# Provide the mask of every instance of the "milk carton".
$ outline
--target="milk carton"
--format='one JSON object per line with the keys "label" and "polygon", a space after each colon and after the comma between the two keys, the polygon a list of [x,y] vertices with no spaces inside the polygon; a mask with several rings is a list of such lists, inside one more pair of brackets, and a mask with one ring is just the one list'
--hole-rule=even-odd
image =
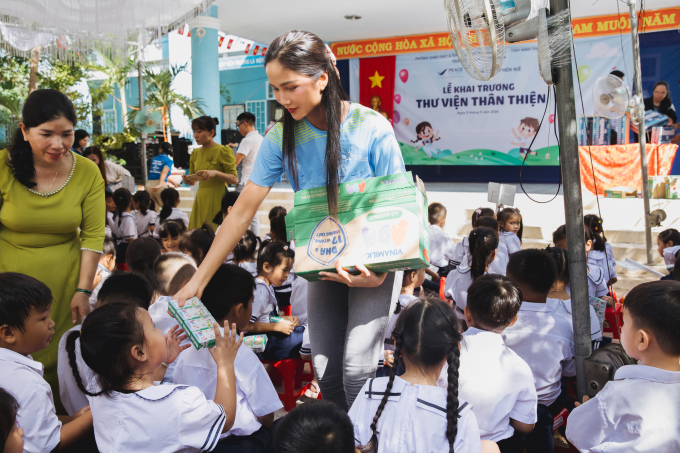
{"label": "milk carton", "polygon": [[319,280],[321,271],[334,271],[337,262],[350,272],[358,272],[355,266],[360,263],[377,273],[400,270],[429,267],[429,240],[427,214],[427,198],[423,183],[417,177],[415,183],[411,172],[354,181],[339,184],[337,221],[329,216],[325,187],[298,191],[295,195],[295,208],[285,217],[289,241],[295,239],[295,273],[311,281]]}

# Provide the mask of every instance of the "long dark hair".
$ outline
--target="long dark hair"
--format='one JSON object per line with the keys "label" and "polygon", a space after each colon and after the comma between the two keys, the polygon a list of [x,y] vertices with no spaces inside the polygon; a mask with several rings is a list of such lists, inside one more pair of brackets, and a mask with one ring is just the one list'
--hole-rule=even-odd
{"label": "long dark hair", "polygon": [[152,200],[148,192],[144,190],[141,190],[136,192],[133,196],[133,201],[139,204],[139,211],[142,215],[146,215],[149,209],[155,209],[155,204]]}
{"label": "long dark hair", "polygon": [[132,197],[128,189],[124,188],[118,188],[113,194],[113,199],[116,206],[116,210],[114,211],[113,215],[114,221],[116,218],[119,227],[122,219],[122,213],[131,207]]}
{"label": "long dark hair", "polygon": [[[1,387],[0,389],[0,451],[4,451],[5,444],[16,423],[16,420],[19,408],[19,404],[13,396]],[[351,437],[352,441],[353,443],[353,437]]]}
{"label": "long dark hair", "polygon": [[153,268],[155,260],[161,255],[161,248],[157,240],[151,237],[143,237],[137,239],[128,245],[126,253],[125,261],[130,271],[143,275],[154,285],[154,275]]}
{"label": "long dark hair", "polygon": [[257,269],[258,275],[264,275],[264,268],[263,270],[264,263],[268,263],[273,268],[281,264],[286,259],[294,260],[295,256],[295,252],[283,243],[274,241],[264,241],[260,248],[257,261]]}
{"label": "long dark hair", "polygon": [[269,214],[270,226],[270,232],[272,239],[283,243],[288,244],[286,232],[285,219],[287,213],[286,209],[280,206],[277,206],[272,209]]}
{"label": "long dark hair", "polygon": [[563,249],[556,247],[547,247],[546,252],[554,259],[556,266],[557,272],[556,281],[566,284],[570,284],[569,267],[568,269],[567,251]]}
{"label": "long dark hair", "polygon": [[[216,127],[219,123],[219,120],[217,118],[204,115],[199,117],[192,120],[192,129],[204,130],[208,132],[216,132]],[[212,136],[215,137],[215,135]]]}
{"label": "long dark hair", "polygon": [[[410,361],[421,370],[430,369],[437,366],[446,358],[448,366],[447,405],[447,423],[446,436],[449,443],[449,451],[453,453],[453,447],[457,432],[457,422],[459,405],[458,398],[458,380],[460,361],[459,341],[463,338],[459,331],[457,316],[450,305],[437,299],[418,298],[408,305],[399,316],[392,334],[396,346],[394,354],[395,364],[403,353]],[[370,426],[373,434],[368,444],[361,448],[361,452],[374,453],[378,451],[377,424],[390,395],[396,374],[396,365],[390,369],[389,380],[382,399]]]}
{"label": "long dark hair", "polygon": [[249,259],[257,260],[256,252],[261,246],[261,241],[259,237],[254,234],[251,230],[246,230],[246,231],[240,240],[233,249],[234,262],[238,264]]}
{"label": "long dark hair", "polygon": [[523,227],[523,221],[522,216],[519,209],[513,208],[505,208],[497,214],[497,219],[499,223],[502,222],[504,224],[510,220],[512,216],[516,215],[520,217],[520,228],[516,234],[518,238],[522,241]]}
{"label": "long dark hair", "polygon": [[[125,387],[134,379],[139,377],[131,363],[130,351],[133,345],[144,345],[145,339],[142,323],[138,318],[138,311],[143,309],[127,303],[112,303],[104,305],[93,311],[84,320],[80,330],[71,332],[67,337],[66,348],[71,369],[78,388],[85,394],[91,396],[97,396],[114,391],[125,391]],[[81,355],[86,365],[96,373],[100,391],[96,393],[92,393],[84,386],[77,366],[76,355],[76,341],[80,337]]]}
{"label": "long dark hair", "polygon": [[486,272],[487,264],[487,260],[489,256],[498,246],[498,237],[495,231],[489,228],[481,227],[472,230],[469,236],[469,248],[471,256],[470,265],[473,281],[482,276]]}
{"label": "long dark hair", "polygon": [[586,241],[592,240],[592,250],[603,251],[601,252],[606,252],[606,247],[604,241],[601,236],[593,230],[586,224],[584,222],[585,233],[585,237]]}
{"label": "long dark hair", "polygon": [[82,154],[84,158],[90,155],[96,155],[99,161],[98,167],[103,178],[105,183],[105,186],[108,185],[106,174],[105,160],[103,154],[101,150],[98,146],[91,146],[84,149]]}
{"label": "long dark hair", "polygon": [[159,215],[161,224],[163,222],[171,215],[172,211],[180,197],[179,192],[173,188],[166,188],[161,192],[160,197],[163,202],[163,206]]}
{"label": "long dark hair", "polygon": [[229,208],[233,206],[236,202],[241,192],[233,191],[235,192],[225,192],[221,200],[221,209],[215,216],[212,222],[218,225],[221,225],[228,212]]}
{"label": "long dark hair", "polygon": [[[329,214],[335,218],[337,214],[337,205],[339,174],[341,170],[342,155],[340,141],[340,131],[342,119],[342,101],[348,98],[342,87],[331,55],[325,43],[315,34],[304,31],[291,31],[276,38],[270,45],[265,56],[264,66],[276,60],[282,67],[308,77],[315,81],[328,72],[328,83],[321,95],[321,102],[325,108],[327,127],[327,137],[325,157],[325,166],[327,195]],[[282,154],[285,165],[290,172],[295,187],[299,188],[298,169],[295,146],[295,129],[297,123],[288,111],[284,109],[283,120]]]}
{"label": "long dark hair", "polygon": [[200,265],[207,254],[212,244],[215,237],[215,234],[212,228],[208,223],[204,223],[201,228],[192,229],[183,234],[180,239],[179,246],[180,250],[184,253],[189,253],[196,262],[197,265]]}
{"label": "long dark hair", "polygon": [[[33,128],[50,121],[63,117],[75,126],[77,119],[74,107],[70,99],[60,91],[52,89],[39,89],[30,94],[27,98],[22,109],[22,116],[21,121],[27,129]],[[20,127],[15,132],[11,143],[8,148],[9,166],[15,178],[22,184],[28,188],[36,187],[36,183],[30,180],[35,176],[35,170],[31,145],[24,138]]]}

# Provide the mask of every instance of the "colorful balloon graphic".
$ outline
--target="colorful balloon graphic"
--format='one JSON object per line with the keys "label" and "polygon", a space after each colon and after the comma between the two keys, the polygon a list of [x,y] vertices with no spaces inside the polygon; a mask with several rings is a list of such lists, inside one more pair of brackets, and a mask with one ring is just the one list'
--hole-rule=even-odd
{"label": "colorful balloon graphic", "polygon": [[398,124],[400,120],[400,116],[399,112],[395,110],[393,113],[393,120],[394,124]]}
{"label": "colorful balloon graphic", "polygon": [[397,93],[394,97],[395,102],[398,104],[400,104],[401,100],[401,96],[398,94]]}
{"label": "colorful balloon graphic", "polygon": [[581,65],[583,66],[578,67],[578,78],[579,82],[583,83],[584,82],[588,79],[591,73],[591,69],[590,67],[586,65]]}
{"label": "colorful balloon graphic", "polygon": [[404,124],[408,126],[409,124],[409,119],[407,118],[404,119]]}
{"label": "colorful balloon graphic", "polygon": [[404,69],[403,69],[399,72],[399,76],[402,81],[402,82],[406,83],[409,75],[408,70]]}

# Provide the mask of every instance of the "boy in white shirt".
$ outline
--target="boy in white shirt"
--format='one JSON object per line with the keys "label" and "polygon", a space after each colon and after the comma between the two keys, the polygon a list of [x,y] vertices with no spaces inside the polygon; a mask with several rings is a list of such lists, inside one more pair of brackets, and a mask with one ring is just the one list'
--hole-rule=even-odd
{"label": "boy in white shirt", "polygon": [[435,202],[428,205],[429,237],[429,256],[431,265],[438,268],[437,273],[427,268],[426,273],[432,278],[424,283],[424,287],[435,292],[439,292],[439,278],[447,276],[449,272],[453,267],[450,262],[454,257],[456,246],[450,237],[444,230],[446,221],[447,211],[443,204]]}
{"label": "boy in white shirt", "polygon": [[[521,291],[509,279],[501,275],[489,274],[479,278],[469,287],[467,303],[464,312],[468,329],[463,335],[460,351],[459,386],[459,397],[471,404],[478,422],[481,439],[496,442],[502,453],[522,453],[524,449],[523,435],[532,432],[537,419],[537,396],[532,373],[528,364],[505,344],[501,335],[505,329],[515,324],[522,301]],[[440,376],[439,385],[445,388],[447,384],[447,368],[445,365]]]}
{"label": "boy in white shirt", "polygon": [[538,398],[537,420],[534,430],[525,437],[527,453],[537,452],[544,453],[553,451],[554,444],[553,429],[554,416],[561,411],[564,406],[560,400],[562,375],[575,376],[574,347],[574,337],[572,329],[567,320],[555,313],[546,301],[557,274],[556,265],[553,258],[543,250],[529,249],[519,251],[511,255],[507,269],[507,277],[520,288],[524,300],[518,313],[518,321],[503,332],[505,343],[531,367]]}
{"label": "boy in white shirt", "polygon": [[[147,310],[152,299],[154,291],[152,284],[142,275],[130,272],[116,271],[102,285],[98,295],[98,300],[95,308],[112,303],[121,303],[130,304]],[[80,330],[82,325],[79,324],[68,331],[60,338],[58,349],[58,360],[57,369],[60,395],[62,404],[69,415],[73,415],[89,404],[88,397],[81,391],[76,382],[69,361],[68,353],[66,348],[67,338],[72,331]],[[77,366],[81,377],[81,381],[87,389],[93,393],[100,390],[93,371],[87,366],[82,358],[80,350],[80,339],[77,339],[75,346]]]}
{"label": "boy in white shirt", "polygon": [[626,297],[623,312],[624,323],[621,333],[621,344],[628,355],[642,363],[624,366],[616,371],[615,380],[611,381],[590,401],[584,396],[584,403],[573,410],[568,420],[566,434],[569,441],[582,452],[641,453],[680,451],[680,418],[677,413],[680,402],[680,338],[677,333],[680,322],[680,281],[656,281],[638,285]]}
{"label": "boy in white shirt", "polygon": [[92,415],[88,405],[72,416],[57,416],[50,386],[43,378],[44,365],[33,360],[30,355],[47,347],[54,334],[54,323],[49,316],[52,300],[51,291],[46,285],[29,276],[11,272],[0,273],[0,371],[0,386],[15,398],[19,406],[16,420],[24,433],[24,451],[30,453],[48,453],[56,449],[63,449],[79,441],[92,430],[93,422]]}
{"label": "boy in white shirt", "polygon": [[[255,442],[265,446],[271,443],[271,434],[269,430],[274,420],[274,412],[283,406],[267,373],[257,357],[247,346],[242,345],[237,354],[234,365],[236,380],[237,404],[235,423],[230,430],[222,434],[220,443],[243,448],[247,451],[251,451],[251,444]],[[253,292],[255,288],[255,281],[251,274],[246,270],[234,265],[223,264],[218,269],[204,290],[201,299],[203,303],[220,325],[235,323],[239,331],[249,324],[252,313]],[[177,384],[186,384],[196,386],[210,399],[214,398],[217,375],[217,367],[208,350],[189,348],[180,354],[173,373],[173,381]]]}

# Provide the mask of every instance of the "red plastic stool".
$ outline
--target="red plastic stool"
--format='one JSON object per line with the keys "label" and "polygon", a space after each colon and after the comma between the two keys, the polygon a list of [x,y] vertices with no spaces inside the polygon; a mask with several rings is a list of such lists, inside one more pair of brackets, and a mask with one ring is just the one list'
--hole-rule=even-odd
{"label": "red plastic stool", "polygon": [[557,431],[558,428],[562,426],[566,426],[567,420],[569,413],[568,411],[565,407],[564,409],[554,417],[553,432]]}
{"label": "red plastic stool", "polygon": [[[304,366],[305,362],[309,362],[312,368],[311,361],[306,361],[302,359],[283,359],[285,360],[276,361],[260,360],[264,364],[270,364],[277,370],[283,379],[284,389],[284,393],[277,393],[284,406],[284,410],[288,412],[296,407],[296,401],[309,387],[309,385],[302,386],[302,381],[310,382],[313,378],[313,367],[311,373],[304,373]],[[298,391],[295,390],[296,387],[301,387]]]}
{"label": "red plastic stool", "polygon": [[439,292],[440,298],[442,301],[446,301],[445,287],[446,281],[446,277],[440,277],[440,285]]}
{"label": "red plastic stool", "polygon": [[282,312],[284,313],[284,316],[291,316],[292,308],[292,306],[287,306],[282,308]]}
{"label": "red plastic stool", "polygon": [[623,325],[623,305],[618,303],[613,307],[607,307],[605,311],[605,320],[608,325],[603,328],[603,332],[611,332],[614,339],[620,339],[620,330]]}

